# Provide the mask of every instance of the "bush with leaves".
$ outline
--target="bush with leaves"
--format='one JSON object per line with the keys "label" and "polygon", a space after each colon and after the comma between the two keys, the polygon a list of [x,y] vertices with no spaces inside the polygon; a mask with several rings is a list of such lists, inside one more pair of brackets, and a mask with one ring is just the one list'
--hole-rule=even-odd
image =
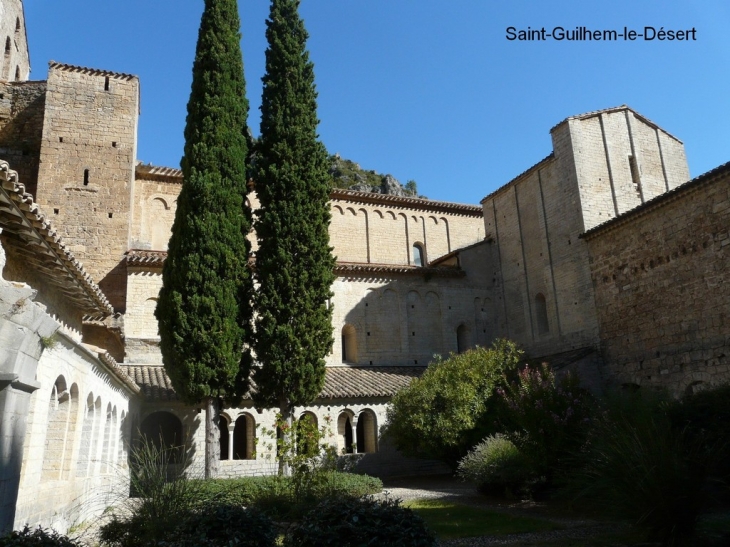
{"label": "bush with leaves", "polygon": [[25,525],[23,530],[17,531],[13,531],[6,535],[0,537],[0,547],[80,547],[77,543],[65,536],[59,534],[54,531],[40,528],[34,530]]}
{"label": "bush with leaves", "polygon": [[476,483],[478,490],[485,493],[501,495],[517,493],[528,481],[532,475],[531,470],[525,458],[511,441],[502,434],[496,434],[486,438],[472,449],[460,462],[457,473],[462,479]]}
{"label": "bush with leaves", "polygon": [[272,521],[260,511],[233,505],[214,504],[209,506],[203,506],[185,515],[179,515],[180,523],[165,542],[165,547],[228,547],[232,545],[239,547],[275,547],[277,534]]}
{"label": "bush with leaves", "polygon": [[605,398],[603,410],[594,422],[587,451],[583,456],[583,466],[574,472],[566,489],[582,507],[593,507],[602,514],[630,519],[637,525],[646,529],[649,539],[659,541],[664,545],[688,545],[692,543],[698,517],[711,501],[708,496],[708,487],[712,479],[709,473],[722,453],[714,449],[708,450],[701,440],[688,434],[686,428],[673,428],[668,409],[674,404],[668,397],[653,393],[619,393]]}
{"label": "bush with leaves", "polygon": [[528,366],[519,371],[515,380],[498,389],[504,403],[502,407],[501,422],[506,435],[526,458],[534,471],[545,478],[550,483],[554,476],[572,465],[573,456],[585,442],[595,404],[593,397],[581,387],[577,375],[570,373],[557,378],[546,363],[536,367]]}
{"label": "bush with leaves", "polygon": [[399,449],[410,455],[432,457],[442,460],[455,467],[468,450],[487,435],[495,432],[495,388],[504,385],[505,374],[516,369],[522,354],[513,342],[498,340],[488,349],[479,347],[458,355],[453,354],[446,360],[436,359],[421,376],[393,397],[387,416],[387,433]]}
{"label": "bush with leaves", "polygon": [[426,526],[422,519],[411,510],[400,506],[399,500],[376,500],[372,498],[341,498],[333,497],[326,499],[304,516],[300,525],[296,527],[286,540],[286,547],[357,547],[365,545],[386,545],[390,547],[432,547],[437,545],[435,536]]}

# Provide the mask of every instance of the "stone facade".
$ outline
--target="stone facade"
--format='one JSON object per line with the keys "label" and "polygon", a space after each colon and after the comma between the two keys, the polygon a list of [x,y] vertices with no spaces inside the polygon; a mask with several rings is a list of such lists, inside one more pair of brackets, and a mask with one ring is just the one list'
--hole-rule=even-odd
{"label": "stone facade", "polygon": [[612,221],[589,231],[584,238],[589,248],[600,333],[600,341],[608,376],[614,383],[666,388],[676,395],[729,381],[730,376],[730,207],[730,163],[718,168]]}
{"label": "stone facade", "polygon": [[[480,206],[343,190],[332,191],[330,238],[337,260],[332,300],[334,348],[327,360],[325,387],[316,401],[294,412],[328,428],[331,445],[345,458],[359,458],[360,468],[381,475],[443,470],[436,463],[405,459],[380,437],[390,397],[420,374],[432,359],[505,337],[517,341],[531,357],[580,371],[597,390],[607,383],[669,388],[676,395],[729,380],[730,337],[728,265],[730,172],[727,164],[690,182],[683,143],[641,115],[623,106],[567,118],[551,130],[553,151],[546,158],[483,199]],[[0,67],[0,157],[15,166],[0,160],[0,242],[8,255],[0,295],[0,530],[29,523],[65,528],[102,510],[127,480],[127,454],[136,430],[187,447],[191,470],[202,468],[203,431],[201,409],[179,401],[163,368],[154,312],[182,175],[178,169],[138,164],[136,155],[140,84],[136,76],[51,62],[46,82],[30,82],[22,1],[0,0],[0,35],[11,45]],[[248,399],[238,408],[225,408],[221,425],[222,476],[273,473],[273,410],[255,409]],[[246,204],[254,211],[259,205],[253,191]]]}

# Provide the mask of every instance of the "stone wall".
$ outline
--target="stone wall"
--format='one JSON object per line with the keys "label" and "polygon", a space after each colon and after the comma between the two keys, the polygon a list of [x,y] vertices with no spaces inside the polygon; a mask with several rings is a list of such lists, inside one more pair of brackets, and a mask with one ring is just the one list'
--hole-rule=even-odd
{"label": "stone wall", "polygon": [[23,7],[21,0],[1,0],[0,5],[0,43],[3,49],[3,54],[0,64],[0,80],[11,81],[24,81],[29,78],[30,64]]}
{"label": "stone wall", "polygon": [[495,323],[499,325],[498,336],[514,339],[534,357],[599,346],[598,326],[587,244],[579,236],[587,230],[611,219],[685,182],[689,176],[682,143],[626,106],[607,110],[569,118],[552,129],[553,152],[546,158],[483,200],[485,233],[497,243],[498,253],[489,271],[502,294],[503,306],[497,307]]}
{"label": "stone wall", "polygon": [[54,223],[70,249],[102,289],[117,311],[124,311],[126,274],[122,260],[128,246],[132,212],[134,172],[139,104],[139,80],[134,76],[51,63],[48,77],[41,157],[36,200],[43,209],[54,214]]}
{"label": "stone wall", "polygon": [[25,183],[27,192],[35,195],[38,174],[45,104],[46,82],[0,82],[0,157],[9,162],[18,173],[20,179]]}
{"label": "stone wall", "polygon": [[23,447],[23,464],[14,527],[21,528],[25,523],[38,524],[65,531],[71,526],[97,516],[109,506],[126,497],[129,483],[127,457],[131,433],[131,417],[136,411],[134,394],[102,364],[94,350],[79,344],[77,340],[58,334],[56,346],[45,348],[38,365],[37,379],[41,387],[32,394],[27,418],[27,430]]}
{"label": "stone wall", "polygon": [[730,379],[730,170],[726,164],[677,190],[587,235],[600,331],[601,347],[609,375],[615,383],[667,388],[677,396],[699,385],[713,385]]}
{"label": "stone wall", "polygon": [[375,204],[359,201],[354,195],[350,200],[334,198],[331,202],[332,221],[330,228],[330,241],[338,261],[381,264],[413,264],[413,245],[418,244],[423,246],[426,263],[457,249],[484,239],[484,229],[481,215],[431,210],[427,201],[416,207],[394,202]]}

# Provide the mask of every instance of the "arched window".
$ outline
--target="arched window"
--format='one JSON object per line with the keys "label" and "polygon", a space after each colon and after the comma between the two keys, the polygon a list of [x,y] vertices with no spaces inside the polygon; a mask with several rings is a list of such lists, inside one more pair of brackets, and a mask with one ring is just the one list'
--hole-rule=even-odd
{"label": "arched window", "polygon": [[76,439],[77,420],[79,404],[79,393],[78,386],[74,383],[69,390],[70,398],[69,416],[67,422],[63,464],[63,470],[60,478],[67,479],[71,477],[73,460],[73,452]]}
{"label": "arched window", "polygon": [[151,414],[144,419],[140,428],[140,435],[142,439],[153,446],[158,450],[162,452],[168,463],[173,463],[181,461],[183,453],[183,433],[182,424],[179,418],[170,412],[163,411],[159,411]]}
{"label": "arched window", "polygon": [[77,462],[76,477],[85,477],[87,476],[92,445],[92,439],[94,419],[94,400],[93,393],[90,393],[87,398],[82,427],[81,440],[79,455]]}
{"label": "arched window", "polygon": [[228,460],[229,456],[229,432],[228,428],[229,424],[229,420],[225,416],[221,415],[219,420],[220,442],[220,460]]}
{"label": "arched window", "polygon": [[342,362],[357,363],[358,359],[358,353],[356,331],[352,325],[345,325],[342,330]]}
{"label": "arched window", "polygon": [[542,293],[538,293],[535,297],[535,309],[537,325],[538,335],[549,334],[549,324],[547,306],[545,297]]}
{"label": "arched window", "polygon": [[110,453],[109,448],[111,440],[112,422],[112,410],[111,403],[108,403],[106,411],[106,417],[102,449],[101,468],[101,473],[104,474],[108,473],[109,469],[109,461]]}
{"label": "arched window", "polygon": [[55,480],[60,479],[64,455],[64,448],[66,439],[67,425],[69,417],[69,394],[64,377],[59,375],[51,391],[48,411],[46,441],[43,459],[42,478],[46,480]]}
{"label": "arched window", "polygon": [[298,425],[297,432],[297,453],[301,455],[312,456],[317,456],[319,449],[317,440],[318,434],[318,420],[314,413],[308,411],[301,414]]}
{"label": "arched window", "polygon": [[358,453],[373,453],[377,451],[377,428],[376,417],[373,411],[367,409],[362,411],[359,415],[356,428],[356,445]]}
{"label": "arched window", "polygon": [[247,413],[244,413],[237,418],[234,429],[233,450],[233,460],[254,459],[255,423],[254,417]]}
{"label": "arched window", "polygon": [[341,454],[349,454],[353,453],[353,432],[351,416],[348,412],[342,412],[338,418],[338,452]]}
{"label": "arched window", "polygon": [[10,37],[7,37],[6,39],[5,50],[5,55],[9,55],[11,52],[11,41]]}
{"label": "arched window", "polygon": [[126,428],[126,422],[127,416],[124,410],[120,413],[120,418],[118,426],[118,460],[119,464],[123,469],[127,469],[127,439],[125,434]]}
{"label": "arched window", "polygon": [[425,257],[425,253],[423,245],[419,243],[415,243],[413,246],[413,263],[415,266],[422,267],[426,265]]}
{"label": "arched window", "polygon": [[461,324],[457,329],[457,353],[464,353],[471,346],[470,339],[470,335],[468,327],[464,324]]}

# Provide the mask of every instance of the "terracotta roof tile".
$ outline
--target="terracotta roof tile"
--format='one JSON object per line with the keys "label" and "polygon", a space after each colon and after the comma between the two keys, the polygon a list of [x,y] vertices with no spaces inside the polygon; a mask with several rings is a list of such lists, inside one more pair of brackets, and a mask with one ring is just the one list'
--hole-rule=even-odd
{"label": "terracotta roof tile", "polygon": [[35,202],[31,194],[26,193],[24,185],[18,182],[17,172],[11,170],[7,162],[0,160],[0,228],[2,228],[5,242],[16,252],[29,260],[37,270],[51,285],[56,287],[69,299],[76,303],[88,316],[105,316],[113,313],[113,309],[106,297],[81,264],[67,248],[64,242]]}
{"label": "terracotta roof tile", "polygon": [[450,213],[476,217],[483,217],[482,207],[476,205],[463,204],[448,202],[434,201],[420,198],[406,197],[392,195],[341,189],[335,189],[330,192],[330,199],[359,203],[378,204],[396,207],[429,211]]}
{"label": "terracotta roof tile", "polygon": [[[386,367],[368,366],[337,366],[326,368],[325,385],[318,398],[325,399],[355,398],[372,397],[389,397],[393,395],[399,390],[408,385],[413,378],[419,377],[427,367],[403,366],[390,366]],[[161,401],[172,401],[179,400],[163,367],[158,365],[121,365],[119,368],[139,385],[143,394],[148,400]]]}
{"label": "terracotta roof tile", "polygon": [[92,68],[62,63],[51,60],[49,63],[49,69],[59,69],[71,72],[77,72],[85,74],[116,77],[127,80],[138,79],[136,75],[129,74],[100,69],[96,69]]}

